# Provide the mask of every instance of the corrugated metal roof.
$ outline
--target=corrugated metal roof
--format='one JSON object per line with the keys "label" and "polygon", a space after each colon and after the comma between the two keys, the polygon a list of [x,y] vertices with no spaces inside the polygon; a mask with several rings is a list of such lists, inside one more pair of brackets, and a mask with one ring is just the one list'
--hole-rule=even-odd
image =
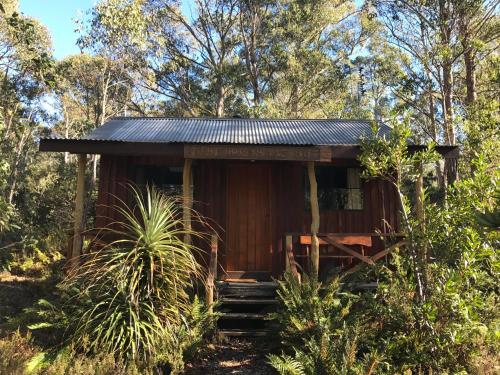
{"label": "corrugated metal roof", "polygon": [[[328,119],[307,120],[297,119],[254,119],[232,118],[168,118],[134,117],[119,117],[112,119],[83,138],[85,140],[135,142],[174,143],[229,144],[282,145],[353,145],[358,144],[361,137],[371,135],[371,122],[366,120],[350,120]],[[384,135],[389,133],[389,126],[380,123],[380,133]]]}

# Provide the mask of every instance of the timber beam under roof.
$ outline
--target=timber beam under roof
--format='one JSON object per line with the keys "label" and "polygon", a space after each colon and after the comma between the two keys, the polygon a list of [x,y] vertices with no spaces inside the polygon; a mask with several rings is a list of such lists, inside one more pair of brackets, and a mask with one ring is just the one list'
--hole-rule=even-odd
{"label": "timber beam under roof", "polygon": [[[224,144],[191,144],[147,142],[98,141],[94,140],[46,138],[40,140],[39,150],[43,152],[68,152],[76,154],[136,155],[165,156],[170,157],[196,159],[261,160],[292,161],[308,161],[327,162],[333,159],[356,159],[360,152],[360,145],[295,146],[291,145],[246,145]],[[458,158],[458,146],[437,146],[436,150],[445,158]],[[409,145],[409,151],[417,151],[425,148],[425,146]]]}

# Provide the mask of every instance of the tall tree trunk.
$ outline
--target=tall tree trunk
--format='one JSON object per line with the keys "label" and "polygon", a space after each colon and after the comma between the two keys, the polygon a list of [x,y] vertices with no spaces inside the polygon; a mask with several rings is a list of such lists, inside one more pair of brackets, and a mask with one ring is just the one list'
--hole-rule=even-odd
{"label": "tall tree trunk", "polygon": [[26,141],[31,134],[31,131],[24,131],[19,142],[15,151],[13,162],[11,169],[10,182],[9,193],[7,199],[10,204],[12,204],[14,199],[15,194],[17,189],[17,183],[19,175],[19,171],[21,163],[20,161],[22,157],[27,157],[23,152]]}
{"label": "tall tree trunk", "polygon": [[467,13],[467,7],[461,7],[459,14],[459,30],[461,39],[461,43],[463,51],[463,56],[466,78],[466,92],[465,105],[468,107],[475,102],[477,96],[476,89],[476,80],[475,71],[476,67],[475,60],[475,53],[471,43],[471,38],[474,38],[471,34],[471,24],[472,20]]}
{"label": "tall tree trunk", "polygon": [[216,90],[216,106],[215,111],[216,117],[223,117],[225,113],[225,89],[222,83],[218,79]]}
{"label": "tall tree trunk", "polygon": [[464,61],[466,76],[466,105],[469,106],[475,102],[477,97],[476,86],[476,78],[475,71],[476,67],[474,54],[471,48],[468,45],[467,41],[464,46],[465,51],[464,54]]}
{"label": "tall tree trunk", "polygon": [[[108,95],[111,79],[111,72],[108,70],[106,74],[106,78],[103,80],[102,89],[102,99],[100,105],[100,112],[98,116],[98,122],[96,127],[103,126],[107,118],[107,105]],[[97,180],[97,170],[98,162],[100,158],[99,155],[93,155],[92,158],[93,167],[92,168],[92,173],[91,186],[90,190],[93,190]]]}
{"label": "tall tree trunk", "polygon": [[[431,125],[431,129],[432,137],[434,142],[438,143],[438,134],[436,121],[435,114],[435,104],[433,91],[431,86],[429,89],[429,116]],[[446,193],[446,182],[440,161],[436,161],[435,168],[439,190],[442,192],[444,197]]]}
{"label": "tall tree trunk", "polygon": [[[69,130],[70,124],[68,112],[66,109],[66,107],[63,103],[63,111],[65,120],[65,138],[68,139],[69,135]],[[64,154],[64,164],[68,164],[69,162],[69,152],[65,151]]]}
{"label": "tall tree trunk", "polygon": [[443,64],[442,72],[443,70],[443,109],[445,129],[445,136],[446,144],[451,145],[455,145],[456,141],[454,125],[453,96],[453,79],[452,66],[451,62],[447,62]]}
{"label": "tall tree trunk", "polygon": [[82,233],[85,229],[85,212],[84,208],[85,192],[85,181],[86,159],[86,154],[78,154],[77,173],[77,181],[75,201],[73,241],[71,254],[68,254],[68,260],[71,268],[73,269],[79,265],[83,242]]}
{"label": "tall tree trunk", "polygon": [[[443,110],[446,136],[445,140],[447,145],[456,145],[456,138],[454,126],[453,96],[453,76],[451,63],[447,62],[443,66],[443,102],[444,106]],[[458,177],[456,161],[453,159],[445,158],[444,168],[446,180],[446,185],[452,184]]]}

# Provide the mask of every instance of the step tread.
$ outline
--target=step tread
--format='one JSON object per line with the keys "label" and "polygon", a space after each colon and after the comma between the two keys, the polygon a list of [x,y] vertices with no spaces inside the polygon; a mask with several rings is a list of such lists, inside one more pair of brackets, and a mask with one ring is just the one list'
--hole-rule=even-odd
{"label": "step tread", "polygon": [[269,334],[269,332],[264,330],[244,330],[228,329],[226,330],[219,330],[219,334],[226,336],[265,336]]}
{"label": "step tread", "polygon": [[219,300],[221,304],[277,304],[279,300],[275,299],[256,299],[234,298],[227,298],[222,296]]}
{"label": "step tread", "polygon": [[266,299],[264,298],[271,299],[276,295],[274,291],[268,291],[260,289],[250,290],[240,290],[230,289],[228,290],[219,290],[218,293],[219,299],[224,297],[227,298],[257,298]]}
{"label": "step tread", "polygon": [[219,287],[240,288],[277,288],[279,283],[271,281],[245,282],[236,282],[230,281],[232,282],[224,281],[216,281],[216,285]]}
{"label": "step tread", "polygon": [[261,319],[265,318],[267,314],[259,313],[224,313],[224,315],[220,318],[223,319]]}

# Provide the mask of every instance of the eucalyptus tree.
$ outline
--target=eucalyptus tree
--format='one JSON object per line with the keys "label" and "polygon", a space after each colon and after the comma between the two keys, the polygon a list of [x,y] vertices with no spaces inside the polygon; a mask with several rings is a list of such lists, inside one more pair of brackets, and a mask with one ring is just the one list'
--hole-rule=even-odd
{"label": "eucalyptus tree", "polygon": [[[384,24],[388,41],[409,56],[409,63],[403,66],[408,77],[394,94],[403,101],[423,118],[428,120],[420,122],[428,124],[426,133],[434,140],[443,142],[454,146],[459,140],[457,136],[463,134],[460,124],[467,106],[475,100],[475,58],[480,51],[484,51],[485,56],[492,52],[498,42],[498,1],[480,0],[476,1],[436,0],[422,2],[414,0],[377,0],[372,2],[376,10],[379,20]],[[456,166],[447,162],[445,169],[448,180],[453,181],[456,175]],[[465,69],[465,86],[460,76]],[[466,96],[462,94],[464,85],[466,89]],[[441,186],[444,192],[445,179]]]}
{"label": "eucalyptus tree", "polygon": [[145,1],[125,0],[103,0],[93,9],[90,38],[104,44],[112,38],[119,44],[121,56],[126,58],[132,68],[136,68],[141,78],[137,84],[150,90],[166,100],[175,103],[172,109],[179,113],[186,113],[193,116],[200,115],[223,116],[226,109],[226,103],[234,92],[234,77],[239,68],[236,50],[238,39],[236,35],[236,26],[238,19],[238,11],[237,0],[195,0],[188,15],[181,7],[181,2],[169,0],[149,0]]}
{"label": "eucalyptus tree", "polygon": [[[241,38],[241,42],[240,57],[245,70],[243,89],[249,106],[253,107],[253,114],[258,115],[263,103],[267,97],[273,80],[282,69],[285,63],[286,58],[276,47],[278,43],[276,22],[280,6],[279,2],[263,0],[240,0],[239,5],[239,15],[238,32]],[[251,98],[248,97],[250,93]]]}
{"label": "eucalyptus tree", "polygon": [[36,149],[35,138],[39,129],[38,120],[43,114],[41,99],[50,87],[52,66],[51,55],[51,43],[49,35],[45,27],[36,21],[18,13],[16,0],[3,3],[0,12],[0,115],[3,123],[0,129],[0,156],[6,162],[7,182],[4,186],[2,193],[5,199],[12,205],[19,183],[19,178],[24,176],[23,170],[27,167],[28,162],[33,156]]}
{"label": "eucalyptus tree", "polygon": [[500,2],[497,0],[458,0],[454,3],[457,9],[458,20],[457,24],[460,44],[462,48],[466,92],[463,101],[468,106],[472,105],[477,98],[477,88],[476,77],[479,61],[486,58],[490,55],[498,52],[500,32]]}
{"label": "eucalyptus tree", "polygon": [[389,44],[376,32],[371,38],[365,53],[354,58],[350,81],[353,86],[353,92],[360,111],[358,117],[365,118],[370,118],[383,121],[391,118],[392,111],[403,104],[398,98],[394,96],[394,92],[400,87],[400,83],[407,78],[402,65],[406,63],[405,55],[403,55],[394,47]]}
{"label": "eucalyptus tree", "polygon": [[277,116],[308,117],[342,116],[343,103],[346,93],[346,78],[348,74],[349,59],[367,39],[371,25],[364,8],[357,8],[353,1],[339,0],[318,0],[306,2],[292,0],[279,2],[273,39],[273,52],[280,56],[282,67],[276,74],[271,84],[270,95],[267,106],[272,114]]}
{"label": "eucalyptus tree", "polygon": [[110,117],[127,113],[132,88],[129,75],[117,64],[103,56],[92,56],[88,54],[71,55],[57,62],[56,66],[58,74],[54,89],[56,95],[58,109],[61,115],[62,121],[55,126],[55,130],[63,133],[65,137],[82,135],[101,125]]}
{"label": "eucalyptus tree", "polygon": [[[448,144],[455,144],[457,140],[457,122],[455,118],[456,112],[461,110],[462,101],[466,103],[473,101],[476,96],[475,81],[475,59],[482,50],[484,56],[493,52],[498,44],[499,29],[498,24],[498,10],[499,2],[495,0],[435,0],[423,2],[414,0],[377,0],[373,2],[379,19],[385,26],[387,33],[387,40],[410,57],[409,64],[404,67],[410,79],[411,90],[398,92],[399,96],[410,105],[419,96],[425,96],[430,103],[428,107],[434,109],[425,112],[441,127],[438,136]],[[461,69],[462,58],[466,73],[465,85],[468,91],[463,100],[457,95],[461,82],[457,82]],[[413,106],[417,111],[423,108],[416,100]]]}

